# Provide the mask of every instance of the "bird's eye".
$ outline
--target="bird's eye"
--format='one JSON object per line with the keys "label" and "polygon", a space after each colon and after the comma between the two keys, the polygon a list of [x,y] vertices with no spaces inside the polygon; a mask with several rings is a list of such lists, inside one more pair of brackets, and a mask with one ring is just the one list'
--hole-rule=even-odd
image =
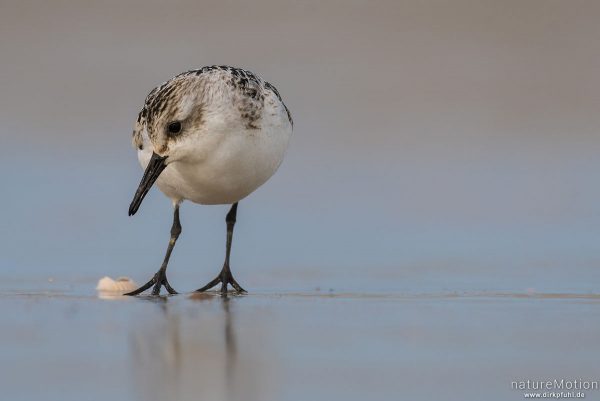
{"label": "bird's eye", "polygon": [[168,124],[167,129],[170,134],[178,134],[181,130],[181,124],[179,121],[175,121]]}

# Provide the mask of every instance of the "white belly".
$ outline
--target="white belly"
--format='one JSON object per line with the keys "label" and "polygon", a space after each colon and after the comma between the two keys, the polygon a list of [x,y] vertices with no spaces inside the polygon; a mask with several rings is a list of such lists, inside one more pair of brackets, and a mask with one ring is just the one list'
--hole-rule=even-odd
{"label": "white belly", "polygon": [[[161,174],[156,182],[160,190],[175,202],[186,200],[201,204],[230,204],[238,201],[246,197],[264,183],[274,174],[281,163],[288,145],[291,134],[291,126],[283,128],[281,126],[276,129],[250,130],[245,130],[241,132],[225,134],[217,146],[210,151],[202,160],[191,163],[183,161],[177,161],[169,164]],[[144,146],[144,150],[138,151],[138,158],[142,167],[146,168],[152,153],[152,146]]]}

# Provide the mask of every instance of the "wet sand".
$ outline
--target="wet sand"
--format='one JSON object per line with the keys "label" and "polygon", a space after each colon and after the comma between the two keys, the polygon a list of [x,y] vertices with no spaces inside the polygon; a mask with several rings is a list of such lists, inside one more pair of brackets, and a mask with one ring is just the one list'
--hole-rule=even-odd
{"label": "wet sand", "polygon": [[[93,282],[29,282],[4,284],[0,297],[0,308],[3,321],[0,336],[0,384],[5,398],[12,400],[58,399],[153,400],[163,399],[200,400],[361,400],[370,399],[453,400],[522,400],[522,392],[511,389],[511,381],[542,378],[592,378],[600,369],[598,336],[600,327],[600,294],[570,293],[478,292],[395,293],[316,291],[295,292],[254,290],[248,295],[223,298],[215,294],[173,296],[157,298],[97,297]],[[587,400],[600,395],[589,393]]]}

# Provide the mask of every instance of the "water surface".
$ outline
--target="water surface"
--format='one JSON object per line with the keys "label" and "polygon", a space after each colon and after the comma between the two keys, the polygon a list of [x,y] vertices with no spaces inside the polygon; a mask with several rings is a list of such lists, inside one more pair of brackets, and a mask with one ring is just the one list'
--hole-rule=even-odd
{"label": "water surface", "polygon": [[476,399],[499,400],[523,399],[521,392],[510,389],[510,381],[541,378],[588,378],[599,370],[600,294],[513,292],[337,292],[333,290],[290,291],[254,290],[249,295],[222,297],[215,294],[185,294],[160,298],[97,297],[93,282],[29,281],[4,286],[0,295],[0,313],[4,319],[0,335],[0,383],[4,395],[10,400],[60,399],[153,400],[165,399],[198,400],[320,400],[329,399],[362,400],[368,399],[455,400]]}

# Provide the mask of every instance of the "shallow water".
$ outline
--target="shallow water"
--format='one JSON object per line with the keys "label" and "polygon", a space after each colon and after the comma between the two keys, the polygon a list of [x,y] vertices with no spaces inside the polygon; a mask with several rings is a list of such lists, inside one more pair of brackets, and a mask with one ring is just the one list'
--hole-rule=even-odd
{"label": "shallow water", "polygon": [[[304,291],[295,292],[256,290],[247,295],[223,297],[213,294],[131,298],[127,297],[99,298],[93,289],[95,282],[29,281],[4,283],[0,296],[0,312],[4,319],[0,333],[0,382],[4,398],[12,400],[56,399],[65,400],[97,399],[116,400],[200,399],[207,400],[277,400],[366,399],[457,400],[474,399],[501,400],[522,399],[522,392],[511,389],[511,381],[542,378],[588,378],[599,371],[600,294],[513,292],[436,292],[432,293]],[[600,394],[588,394],[588,400]]]}

